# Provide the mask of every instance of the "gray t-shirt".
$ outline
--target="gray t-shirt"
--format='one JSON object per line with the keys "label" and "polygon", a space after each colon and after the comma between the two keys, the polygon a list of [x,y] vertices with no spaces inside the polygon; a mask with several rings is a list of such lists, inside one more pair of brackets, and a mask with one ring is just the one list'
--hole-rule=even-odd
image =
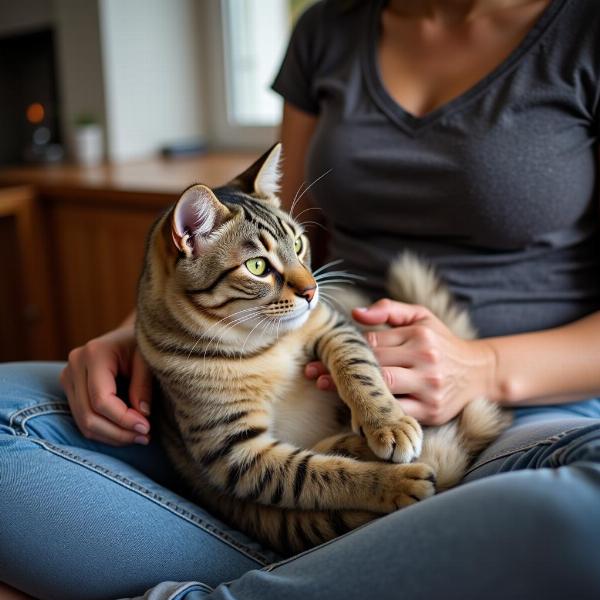
{"label": "gray t-shirt", "polygon": [[333,170],[310,189],[316,202],[323,208],[331,229],[331,255],[345,259],[344,268],[370,278],[374,298],[383,295],[385,274],[392,259],[407,248],[432,262],[455,294],[468,308],[482,337],[557,327],[600,309],[600,216],[597,185],[600,82],[600,2],[596,0],[552,0],[531,32],[503,63],[466,92],[421,119],[404,111],[386,92],[378,72],[376,49],[383,0],[348,2],[329,0],[312,5],[300,18],[273,88],[294,106],[319,117],[307,160],[307,181],[313,181],[329,169]]}

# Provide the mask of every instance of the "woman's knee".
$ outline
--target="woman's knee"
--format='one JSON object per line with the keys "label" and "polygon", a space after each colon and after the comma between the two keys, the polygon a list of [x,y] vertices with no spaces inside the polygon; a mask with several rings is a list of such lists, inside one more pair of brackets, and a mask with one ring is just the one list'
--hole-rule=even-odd
{"label": "woman's knee", "polygon": [[14,422],[21,417],[26,418],[29,411],[35,411],[44,406],[48,408],[55,407],[66,407],[66,400],[60,385],[59,377],[64,364],[56,362],[24,362],[20,363],[8,363],[0,364],[0,428],[10,432],[14,429]]}

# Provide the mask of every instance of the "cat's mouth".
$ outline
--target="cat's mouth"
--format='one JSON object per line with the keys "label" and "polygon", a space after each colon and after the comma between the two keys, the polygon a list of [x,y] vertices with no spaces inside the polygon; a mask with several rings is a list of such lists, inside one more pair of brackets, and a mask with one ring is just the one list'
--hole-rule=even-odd
{"label": "cat's mouth", "polygon": [[278,325],[280,331],[290,330],[295,329],[301,326],[305,323],[308,318],[309,314],[308,308],[299,313],[295,311],[295,312],[289,315],[281,316],[276,318]]}
{"label": "cat's mouth", "polygon": [[313,311],[317,304],[318,298],[316,294],[310,303],[307,303],[296,308],[288,314],[270,315],[273,320],[277,322],[279,327],[288,330],[300,327],[308,318],[310,313]]}

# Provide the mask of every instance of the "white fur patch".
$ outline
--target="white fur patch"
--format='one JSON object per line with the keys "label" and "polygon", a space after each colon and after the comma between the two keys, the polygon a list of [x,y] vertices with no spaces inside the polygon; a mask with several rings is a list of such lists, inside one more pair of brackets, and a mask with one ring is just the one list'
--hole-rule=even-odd
{"label": "white fur patch", "polygon": [[273,431],[276,438],[303,448],[310,448],[325,438],[344,431],[337,421],[338,406],[341,402],[336,393],[319,390],[313,381],[307,381],[302,373],[297,373],[292,387],[279,402],[274,405],[273,420]]}

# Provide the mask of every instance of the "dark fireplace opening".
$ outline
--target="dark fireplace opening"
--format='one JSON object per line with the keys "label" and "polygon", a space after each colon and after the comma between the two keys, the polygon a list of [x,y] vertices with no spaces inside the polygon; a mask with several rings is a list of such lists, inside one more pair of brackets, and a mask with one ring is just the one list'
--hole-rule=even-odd
{"label": "dark fireplace opening", "polygon": [[53,30],[48,29],[0,38],[0,164],[12,164],[28,162],[56,162],[63,157],[60,123]]}

